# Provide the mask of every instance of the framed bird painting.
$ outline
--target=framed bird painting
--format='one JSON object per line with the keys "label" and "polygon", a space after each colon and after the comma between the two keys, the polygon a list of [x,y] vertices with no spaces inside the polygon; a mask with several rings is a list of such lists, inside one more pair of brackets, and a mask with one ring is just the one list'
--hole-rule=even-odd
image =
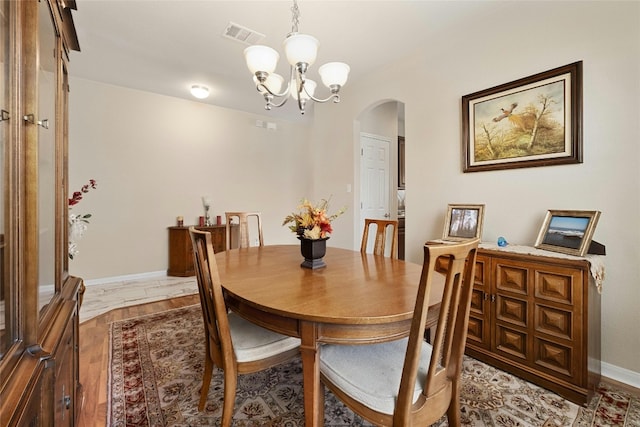
{"label": "framed bird painting", "polygon": [[474,93],[462,97],[462,110],[463,126],[462,131],[463,171],[470,172],[577,163],[582,163],[582,61],[577,62]]}

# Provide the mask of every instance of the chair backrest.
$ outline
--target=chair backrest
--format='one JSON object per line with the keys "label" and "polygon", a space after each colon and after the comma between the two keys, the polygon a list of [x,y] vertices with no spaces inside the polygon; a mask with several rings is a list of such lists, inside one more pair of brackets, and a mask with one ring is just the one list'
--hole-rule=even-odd
{"label": "chair backrest", "polygon": [[[453,423],[450,404],[452,399],[459,399],[459,384],[467,332],[474,278],[477,250],[479,239],[454,244],[424,245],[424,261],[407,349],[395,412],[393,425],[429,425],[438,419],[445,413],[449,413],[449,422]],[[424,381],[424,391],[414,403],[414,386],[417,376],[422,345],[426,345],[423,340],[433,276],[439,274],[436,270],[436,260],[441,256],[448,258],[444,289],[437,328],[431,344],[433,348],[427,375]]]}
{"label": "chair backrest", "polygon": [[233,349],[227,314],[227,308],[225,303],[220,279],[214,253],[210,232],[198,230],[190,226],[189,231],[193,247],[194,265],[196,272],[197,281],[206,333],[206,350],[211,356],[215,364],[225,370],[235,365],[235,354]]}
{"label": "chair backrest", "polygon": [[390,253],[390,258],[397,258],[398,225],[398,220],[386,220],[372,219],[366,218],[362,238],[361,247],[360,251],[366,254],[371,224],[376,224],[376,232],[373,250],[373,254],[384,256],[386,247],[387,228],[392,226],[392,235]]}
{"label": "chair backrest", "polygon": [[239,237],[238,248],[246,248],[250,247],[249,228],[249,217],[255,217],[257,222],[258,237],[259,241],[259,246],[264,246],[262,227],[261,214],[260,212],[225,212],[226,220],[226,250],[231,249],[231,234],[230,230],[232,218],[238,218],[239,224]]}

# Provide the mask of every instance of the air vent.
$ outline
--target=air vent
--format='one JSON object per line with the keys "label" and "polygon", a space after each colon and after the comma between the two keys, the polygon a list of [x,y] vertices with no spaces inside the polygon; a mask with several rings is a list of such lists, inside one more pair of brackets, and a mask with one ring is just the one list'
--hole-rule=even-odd
{"label": "air vent", "polygon": [[230,22],[223,32],[223,36],[243,43],[248,45],[252,45],[257,43],[264,39],[265,35],[237,24]]}

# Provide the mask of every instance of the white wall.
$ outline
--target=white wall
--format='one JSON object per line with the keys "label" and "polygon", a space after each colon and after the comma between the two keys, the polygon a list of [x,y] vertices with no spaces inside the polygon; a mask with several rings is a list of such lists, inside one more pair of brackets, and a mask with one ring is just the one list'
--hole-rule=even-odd
{"label": "white wall", "polygon": [[[311,143],[315,147],[321,140],[331,145],[323,147],[345,168],[335,168],[331,175],[321,175],[318,171],[331,167],[329,159],[316,162],[314,185],[316,195],[336,192],[352,179],[358,189],[358,172],[346,167],[355,163],[360,114],[381,100],[396,99],[405,104],[406,164],[406,250],[409,261],[421,262],[423,241],[441,235],[447,203],[486,203],[483,240],[494,242],[501,235],[514,244],[533,244],[547,209],[582,209],[603,211],[593,239],[607,245],[606,276],[602,298],[602,357],[606,367],[618,370],[619,378],[629,377],[640,387],[640,334],[634,332],[640,320],[637,304],[640,299],[640,227],[633,221],[640,217],[640,30],[640,2],[505,2],[499,16],[477,20],[443,35],[409,58],[373,73],[361,82],[350,82],[344,88],[340,109],[316,109]],[[580,60],[583,60],[584,94],[584,163],[580,164],[462,174],[461,145],[461,96]],[[345,245],[354,240],[359,230],[345,226],[341,231],[346,237],[341,242]],[[354,205],[358,194],[344,195]],[[351,146],[345,138],[350,132],[353,136]]]}
{"label": "white wall", "polygon": [[92,213],[88,229],[78,246],[80,253],[70,263],[70,272],[87,280],[166,270],[168,257],[167,227],[175,225],[177,216],[184,216],[185,225],[196,224],[198,216],[204,215],[200,196],[209,195],[212,200],[212,218],[227,211],[262,210],[265,244],[288,243],[295,241],[293,234],[281,224],[284,217],[295,209],[300,199],[312,192],[310,183],[307,127],[279,121],[277,132],[255,127],[256,120],[275,120],[199,103],[72,78],[70,102],[69,171],[70,192],[76,191],[91,178],[98,180],[98,188],[87,193],[82,201],[72,209],[74,213]]}

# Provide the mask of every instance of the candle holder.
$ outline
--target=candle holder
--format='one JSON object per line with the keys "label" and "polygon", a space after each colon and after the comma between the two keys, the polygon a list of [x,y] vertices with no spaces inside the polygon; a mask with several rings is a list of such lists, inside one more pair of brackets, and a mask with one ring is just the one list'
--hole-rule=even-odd
{"label": "candle holder", "polygon": [[206,226],[210,226],[212,225],[209,212],[211,204],[209,197],[204,196],[206,197],[202,197],[203,206],[205,211],[205,221],[204,225]]}
{"label": "candle holder", "polygon": [[205,212],[205,226],[211,226],[212,224],[210,220],[210,217],[209,212],[210,206],[206,205],[204,206]]}

